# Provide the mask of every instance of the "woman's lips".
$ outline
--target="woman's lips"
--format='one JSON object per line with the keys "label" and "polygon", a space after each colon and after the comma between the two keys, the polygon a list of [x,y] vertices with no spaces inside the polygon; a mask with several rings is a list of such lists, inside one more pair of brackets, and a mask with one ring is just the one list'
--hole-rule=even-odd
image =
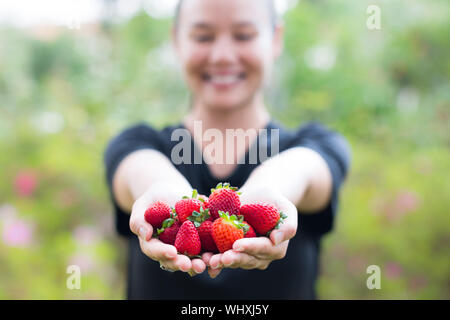
{"label": "woman's lips", "polygon": [[213,86],[218,89],[227,89],[233,87],[246,78],[246,75],[243,71],[242,73],[226,74],[210,74],[206,73],[202,75],[202,77],[203,81]]}

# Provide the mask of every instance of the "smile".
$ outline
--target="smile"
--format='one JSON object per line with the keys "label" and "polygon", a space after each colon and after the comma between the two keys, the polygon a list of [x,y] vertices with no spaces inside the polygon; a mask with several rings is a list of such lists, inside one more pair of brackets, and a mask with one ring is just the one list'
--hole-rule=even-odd
{"label": "smile", "polygon": [[246,78],[246,74],[244,73],[235,73],[237,74],[217,75],[203,74],[202,77],[203,80],[208,83],[218,87],[229,87],[238,83]]}

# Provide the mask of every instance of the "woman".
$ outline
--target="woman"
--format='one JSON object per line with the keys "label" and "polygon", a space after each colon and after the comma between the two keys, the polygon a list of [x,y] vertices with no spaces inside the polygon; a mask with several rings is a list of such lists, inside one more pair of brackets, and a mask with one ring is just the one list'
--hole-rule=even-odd
{"label": "woman", "polygon": [[[314,299],[321,236],[331,230],[338,200],[338,190],[348,171],[350,155],[348,145],[342,137],[318,124],[306,124],[293,131],[287,130],[270,119],[264,103],[263,89],[269,79],[274,62],[282,52],[283,27],[277,20],[272,0],[185,0],[179,2],[173,30],[173,43],[193,100],[192,107],[182,124],[167,127],[159,131],[145,124],[127,129],[110,142],[105,154],[107,178],[115,210],[118,232],[128,237],[129,245],[128,280],[128,299]],[[190,195],[193,188],[206,195],[222,180],[241,190],[241,203],[267,202],[275,205],[288,216],[279,229],[271,233],[270,238],[259,237],[237,240],[232,249],[222,254],[205,253],[201,258],[191,259],[177,253],[175,248],[151,237],[153,229],[144,219],[144,212],[151,203],[161,199],[172,205],[184,195]],[[202,133],[211,130],[226,137],[226,131],[232,129],[250,132],[243,141],[245,148],[239,148],[230,143],[216,144],[214,152],[210,152],[211,143]],[[180,141],[172,138],[181,130],[188,132],[190,150],[184,150],[182,155],[203,161],[175,161],[173,152]],[[266,159],[259,155],[255,164],[250,158],[251,151],[259,150],[266,146],[271,157]],[[223,154],[229,161],[213,161],[212,156]],[[253,133],[266,128],[267,135]],[[203,131],[194,130],[199,123]]]}

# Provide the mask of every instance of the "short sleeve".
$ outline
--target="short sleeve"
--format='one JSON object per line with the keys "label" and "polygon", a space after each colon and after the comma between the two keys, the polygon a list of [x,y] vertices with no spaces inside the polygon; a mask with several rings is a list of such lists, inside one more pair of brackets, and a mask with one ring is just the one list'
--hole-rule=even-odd
{"label": "short sleeve", "polygon": [[128,236],[132,234],[129,228],[129,213],[123,211],[118,205],[113,193],[112,183],[115,172],[123,159],[133,152],[143,149],[148,149],[161,150],[161,144],[158,131],[145,124],[140,124],[125,130],[111,140],[108,145],[104,153],[104,162],[107,184],[109,189],[109,193],[112,201],[115,218],[116,231],[121,235]]}
{"label": "short sleeve", "polygon": [[320,124],[316,123],[311,123],[301,127],[294,133],[294,138],[292,142],[292,147],[302,147],[309,148],[317,152],[326,162],[330,170],[332,178],[332,193],[329,204],[322,211],[312,214],[299,214],[299,227],[305,231],[315,234],[323,234],[332,231],[336,214],[338,210],[339,194],[339,189],[346,178],[351,164],[351,149],[349,144],[343,136],[336,132],[331,130]]}

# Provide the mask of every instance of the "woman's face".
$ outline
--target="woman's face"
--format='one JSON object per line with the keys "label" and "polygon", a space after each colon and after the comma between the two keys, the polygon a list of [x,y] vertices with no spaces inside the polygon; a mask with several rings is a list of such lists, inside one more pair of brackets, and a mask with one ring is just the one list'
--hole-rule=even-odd
{"label": "woman's face", "polygon": [[192,92],[196,103],[209,108],[224,110],[229,110],[245,106],[251,103],[255,97],[259,93],[270,75],[274,60],[282,51],[282,29],[279,25],[274,31],[270,10],[263,0],[184,0],[181,10],[178,29],[174,31],[174,42],[188,86]]}

